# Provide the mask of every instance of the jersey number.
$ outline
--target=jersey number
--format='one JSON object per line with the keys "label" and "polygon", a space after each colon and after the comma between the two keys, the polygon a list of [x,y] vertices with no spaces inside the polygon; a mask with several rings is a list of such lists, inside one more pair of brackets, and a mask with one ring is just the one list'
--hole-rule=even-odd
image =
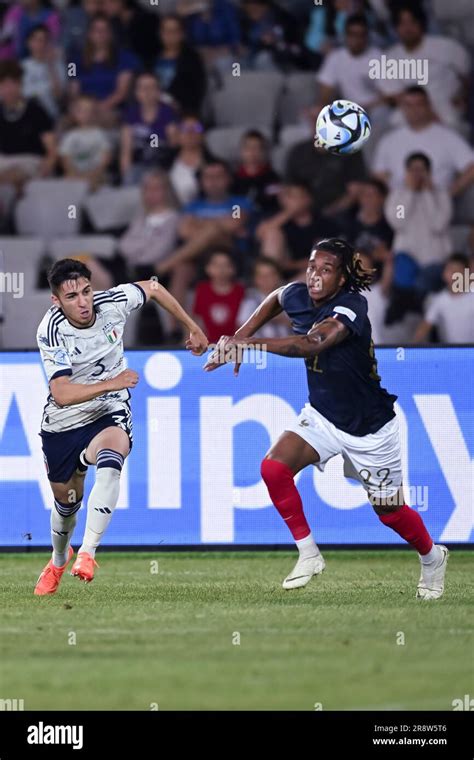
{"label": "jersey number", "polygon": [[102,361],[98,361],[95,366],[99,369],[95,372],[91,374],[91,377],[97,377],[101,375],[105,370],[105,366],[100,362]]}

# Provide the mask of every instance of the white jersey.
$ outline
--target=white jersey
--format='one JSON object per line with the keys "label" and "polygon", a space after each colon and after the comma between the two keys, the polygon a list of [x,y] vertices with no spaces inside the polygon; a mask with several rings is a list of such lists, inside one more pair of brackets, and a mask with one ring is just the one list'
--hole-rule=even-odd
{"label": "white jersey", "polygon": [[[122,335],[127,318],[132,311],[141,307],[146,301],[145,293],[139,285],[131,283],[122,285],[94,294],[95,323],[90,327],[84,328],[74,327],[67,319],[62,310],[55,306],[49,309],[39,326],[37,333],[37,342],[48,381],[61,376],[70,376],[71,382],[86,385],[99,383],[114,377],[125,369]],[[82,403],[60,407],[49,394],[43,414],[41,429],[50,432],[60,432],[83,426],[96,420],[104,415],[128,408],[129,390],[124,389],[107,393]]]}

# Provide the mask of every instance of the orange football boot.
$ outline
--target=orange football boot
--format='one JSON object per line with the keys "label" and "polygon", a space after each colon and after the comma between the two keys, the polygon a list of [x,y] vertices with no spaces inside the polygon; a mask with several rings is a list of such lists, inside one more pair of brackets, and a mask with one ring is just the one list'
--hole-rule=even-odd
{"label": "orange football boot", "polygon": [[88,552],[79,552],[71,570],[71,575],[78,577],[82,580],[87,583],[92,581],[94,577],[94,566],[99,567],[98,563],[95,560]]}
{"label": "orange football boot", "polygon": [[65,564],[61,567],[54,566],[51,558],[41,573],[34,590],[34,595],[41,595],[54,594],[57,590],[63,574],[72,557],[74,552],[71,546],[69,546],[68,554],[68,558]]}

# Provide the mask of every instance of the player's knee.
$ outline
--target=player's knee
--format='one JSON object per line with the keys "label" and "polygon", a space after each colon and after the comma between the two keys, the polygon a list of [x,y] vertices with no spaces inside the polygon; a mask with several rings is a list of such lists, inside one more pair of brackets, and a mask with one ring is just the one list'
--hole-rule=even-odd
{"label": "player's knee", "polygon": [[276,459],[266,457],[262,460],[260,469],[262,478],[269,488],[274,485],[293,478],[293,474],[291,468],[286,464]]}

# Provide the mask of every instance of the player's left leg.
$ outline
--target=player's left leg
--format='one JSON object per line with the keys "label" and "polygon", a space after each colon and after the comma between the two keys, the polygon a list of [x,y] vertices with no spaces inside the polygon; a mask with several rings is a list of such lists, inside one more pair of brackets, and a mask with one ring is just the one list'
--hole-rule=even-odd
{"label": "player's left leg", "polygon": [[369,501],[382,523],[396,532],[418,552],[421,564],[421,575],[417,590],[417,597],[424,599],[437,599],[443,594],[448,552],[447,547],[435,545],[420,514],[405,503],[402,480],[402,471],[398,421],[396,417],[375,433],[359,438],[342,434],[344,447],[345,475],[360,480],[368,494]]}
{"label": "player's left leg", "polygon": [[95,553],[109,524],[118,500],[120,489],[120,476],[125,459],[130,450],[130,441],[129,436],[121,427],[111,426],[105,428],[92,439],[87,447],[84,458],[86,464],[95,464],[97,468],[95,482],[88,499],[86,524],[83,541],[70,573],[87,582],[93,581],[94,573],[94,567],[98,565],[95,560]]}

